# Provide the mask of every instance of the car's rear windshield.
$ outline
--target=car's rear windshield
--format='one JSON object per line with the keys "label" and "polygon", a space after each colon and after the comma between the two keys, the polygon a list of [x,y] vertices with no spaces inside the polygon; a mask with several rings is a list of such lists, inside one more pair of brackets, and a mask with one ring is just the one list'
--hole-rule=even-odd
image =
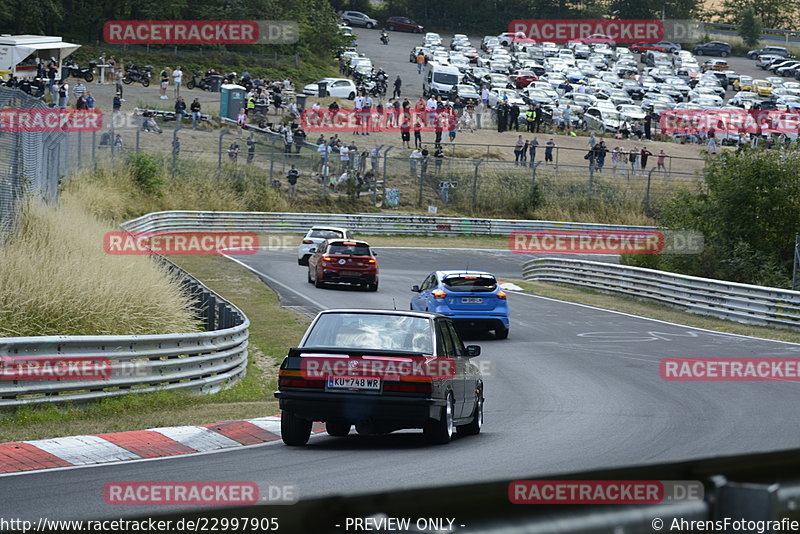
{"label": "car's rear windshield", "polygon": [[313,230],[309,233],[308,237],[316,238],[331,239],[341,238],[345,236],[343,236],[342,232],[333,230],[321,229]]}
{"label": "car's rear windshield", "polygon": [[433,354],[433,338],[430,321],[421,317],[385,314],[353,313],[323,314],[313,327],[302,347],[323,347],[383,350],[393,350]]}
{"label": "car's rear windshield", "polygon": [[371,256],[369,246],[361,244],[348,244],[344,243],[342,244],[331,244],[328,249],[327,253],[330,254],[350,255],[359,256]]}
{"label": "car's rear windshield", "polygon": [[497,282],[495,278],[490,276],[466,275],[452,275],[444,278],[443,281],[448,290],[456,292],[489,292],[494,291],[497,287]]}

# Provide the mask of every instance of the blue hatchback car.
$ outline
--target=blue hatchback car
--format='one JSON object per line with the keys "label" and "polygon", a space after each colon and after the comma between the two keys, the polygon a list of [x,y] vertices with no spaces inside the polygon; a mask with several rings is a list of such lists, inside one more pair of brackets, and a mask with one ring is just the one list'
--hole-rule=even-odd
{"label": "blue hatchback car", "polygon": [[451,318],[457,326],[467,329],[493,330],[497,339],[506,339],[509,333],[509,312],[506,293],[500,289],[495,276],[490,273],[479,271],[437,271],[430,274],[420,286],[414,285],[411,290],[418,294],[411,298],[410,310],[435,312]]}

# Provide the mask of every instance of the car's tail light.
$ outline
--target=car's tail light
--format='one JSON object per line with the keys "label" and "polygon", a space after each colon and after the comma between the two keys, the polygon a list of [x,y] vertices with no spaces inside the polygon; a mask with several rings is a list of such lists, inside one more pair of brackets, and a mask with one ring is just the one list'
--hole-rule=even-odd
{"label": "car's tail light", "polygon": [[507,296],[505,292],[503,291],[498,291],[497,294],[497,298],[502,300],[506,300],[507,298]]}
{"label": "car's tail light", "polygon": [[331,257],[327,257],[327,256],[322,258],[322,261],[331,261],[332,259]]}
{"label": "car's tail light", "polygon": [[436,299],[443,299],[446,297],[447,293],[444,291],[440,289],[436,289],[431,293],[435,300]]}
{"label": "car's tail light", "polygon": [[368,258],[367,263],[373,264],[376,263],[376,260],[374,259],[369,259]]}
{"label": "car's tail light", "polygon": [[314,380],[305,378],[300,370],[279,370],[279,389],[282,387],[292,387],[315,388],[323,388],[325,380],[319,379]]}
{"label": "car's tail light", "polygon": [[309,239],[304,239],[302,242],[302,244],[314,244],[314,241]]}
{"label": "car's tail light", "polygon": [[431,381],[418,382],[405,381],[401,382],[385,382],[383,386],[383,391],[386,392],[420,393],[424,393],[429,394],[433,392],[433,386]]}

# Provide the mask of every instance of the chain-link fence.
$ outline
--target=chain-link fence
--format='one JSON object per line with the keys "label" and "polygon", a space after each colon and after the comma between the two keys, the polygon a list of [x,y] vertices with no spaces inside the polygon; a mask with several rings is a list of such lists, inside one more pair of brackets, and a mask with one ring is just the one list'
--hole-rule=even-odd
{"label": "chain-link fence", "polygon": [[[14,226],[18,216],[21,200],[27,195],[47,201],[55,200],[58,194],[59,181],[83,162],[91,162],[90,154],[96,133],[68,133],[61,131],[33,131],[34,127],[20,127],[12,128],[3,123],[0,127],[0,194],[0,238],[8,233]],[[48,107],[42,99],[35,98],[19,90],[0,87],[0,111],[7,113],[14,110],[40,110]]]}

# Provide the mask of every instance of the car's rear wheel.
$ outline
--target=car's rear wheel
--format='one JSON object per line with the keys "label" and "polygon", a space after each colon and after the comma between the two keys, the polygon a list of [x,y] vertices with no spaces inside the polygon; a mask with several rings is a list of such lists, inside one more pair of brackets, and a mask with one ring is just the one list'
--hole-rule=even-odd
{"label": "car's rear wheel", "polygon": [[704,55],[703,51],[701,50],[697,50],[695,53],[695,55],[702,56]]}
{"label": "car's rear wheel", "polygon": [[728,56],[729,54],[726,52],[724,51],[720,53],[720,56],[724,58]]}
{"label": "car's rear wheel", "polygon": [[312,421],[296,417],[293,413],[282,411],[281,420],[281,436],[282,440],[286,445],[293,446],[301,446],[306,444],[309,440],[312,427]]}
{"label": "car's rear wheel", "polygon": [[355,98],[355,92],[351,92],[348,96],[349,101],[350,100],[354,100]]}
{"label": "car's rear wheel", "polygon": [[509,328],[498,328],[494,330],[496,339],[505,339],[508,337],[509,333]]}
{"label": "car's rear wheel", "polygon": [[373,291],[373,292],[378,290],[378,281],[375,282],[370,284],[369,283],[366,287],[368,291]]}
{"label": "car's rear wheel", "polygon": [[439,420],[431,419],[426,422],[423,431],[424,436],[427,442],[433,444],[446,444],[450,442],[452,438],[454,430],[454,403],[452,393],[447,393],[446,405],[443,409],[441,418]]}
{"label": "car's rear wheel", "polygon": [[314,280],[314,284],[316,288],[323,288],[325,285],[322,281],[318,274],[317,276]]}
{"label": "car's rear wheel", "polygon": [[372,29],[374,27],[373,23],[369,22],[367,22],[365,26],[368,29]]}
{"label": "car's rear wheel", "polygon": [[456,427],[458,434],[463,435],[475,435],[479,434],[483,423],[483,409],[484,401],[481,389],[477,394],[476,403],[473,412],[473,421],[464,425],[460,425]]}
{"label": "car's rear wheel", "polygon": [[343,437],[347,436],[350,432],[352,426],[350,422],[346,421],[336,420],[326,421],[326,431],[330,436],[339,437]]}
{"label": "car's rear wheel", "polygon": [[314,283],[314,282],[311,277],[310,270],[308,270],[307,273],[307,282],[311,284]]}

